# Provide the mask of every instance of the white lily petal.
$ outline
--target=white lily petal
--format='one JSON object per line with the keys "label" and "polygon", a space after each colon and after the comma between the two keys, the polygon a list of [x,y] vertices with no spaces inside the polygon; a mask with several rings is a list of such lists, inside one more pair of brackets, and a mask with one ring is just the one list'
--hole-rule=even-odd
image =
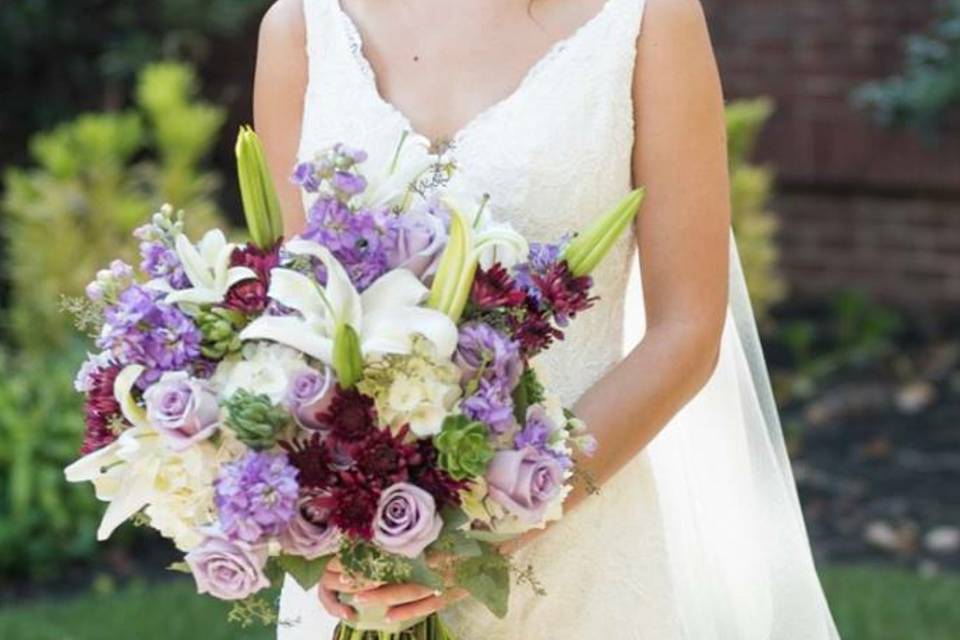
{"label": "white lily petal", "polygon": [[300,313],[306,318],[310,320],[329,317],[330,313],[324,302],[323,297],[316,283],[306,275],[289,269],[276,268],[271,271],[271,282],[269,290],[269,296],[282,305]]}
{"label": "white lily petal", "polygon": [[433,343],[437,351],[437,356],[441,361],[451,358],[458,342],[458,333],[456,325],[446,314],[435,310],[417,307],[384,309],[366,315],[364,319],[364,331],[361,335],[361,345],[364,353],[374,355],[389,353],[409,353],[412,345],[411,337],[416,334],[420,334]]}
{"label": "white lily petal", "polygon": [[213,274],[214,284],[214,288],[225,291],[228,287],[227,282],[230,261],[234,246],[230,244],[224,244],[213,257],[213,260],[208,262]]}
{"label": "white lily petal", "polygon": [[175,242],[177,254],[183,267],[185,274],[194,287],[212,287],[214,283],[207,265],[198,251],[184,234],[179,234],[176,238]]}
{"label": "white lily petal", "polygon": [[[216,265],[227,247],[229,246],[225,236],[220,229],[213,229],[205,233],[199,244],[199,253],[206,264],[210,267]],[[232,251],[232,246],[229,250]]]}
{"label": "white lily petal", "polygon": [[134,427],[141,427],[148,426],[146,411],[137,404],[132,394],[133,387],[146,369],[140,365],[127,365],[116,377],[113,390],[115,398],[119,404],[123,415]]}
{"label": "white lily petal", "polygon": [[127,474],[127,481],[123,483],[117,495],[109,505],[105,512],[97,532],[97,540],[102,541],[108,539],[114,530],[149,503],[152,493],[152,484],[149,474],[142,474],[133,469]]}
{"label": "white lily petal", "polygon": [[108,445],[81,458],[69,465],[64,471],[66,480],[73,483],[93,481],[103,474],[103,469],[119,461],[118,450],[120,446],[116,440]]}
{"label": "white lily petal", "polygon": [[217,291],[211,288],[198,288],[185,289],[174,291],[168,294],[165,301],[171,304],[191,304],[195,305],[216,304],[223,300],[225,292],[221,291]]}
{"label": "white lily petal", "polygon": [[269,340],[292,347],[327,364],[332,364],[332,340],[316,331],[316,327],[298,318],[291,316],[264,316],[254,321],[241,332],[240,336],[241,340]]}
{"label": "white lily petal", "polygon": [[257,278],[257,274],[251,269],[247,267],[238,266],[227,269],[226,274],[224,290],[228,289],[239,282],[246,280]]}
{"label": "white lily petal", "polygon": [[354,287],[341,263],[324,247],[317,245],[320,249],[318,256],[326,267],[327,275],[327,282],[323,289],[326,295],[327,302],[332,309],[333,319],[338,323],[343,322],[353,327],[358,333],[362,331],[363,308],[360,295]]}
{"label": "white lily petal", "polygon": [[402,307],[414,307],[420,304],[429,295],[429,291],[423,283],[411,272],[405,269],[395,269],[384,274],[375,281],[360,295],[365,316],[380,310],[396,310]]}

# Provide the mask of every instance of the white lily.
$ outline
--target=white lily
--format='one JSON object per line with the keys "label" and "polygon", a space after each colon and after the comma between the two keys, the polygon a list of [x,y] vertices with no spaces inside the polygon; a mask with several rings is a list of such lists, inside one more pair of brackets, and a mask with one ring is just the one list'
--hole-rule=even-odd
{"label": "white lily", "polygon": [[359,197],[359,202],[363,205],[375,208],[399,206],[402,208],[410,192],[410,185],[414,183],[436,164],[436,158],[430,154],[426,145],[422,143],[408,144],[408,135],[404,134],[393,156],[380,175],[369,182],[366,189]]}
{"label": "white lily", "polygon": [[420,306],[428,294],[428,290],[410,271],[401,268],[386,272],[361,294],[355,289],[342,265],[325,247],[312,241],[293,239],[285,245],[290,253],[318,257],[327,268],[327,284],[322,288],[311,278],[293,270],[278,268],[271,271],[270,297],[286,307],[296,311],[298,315],[261,317],[246,327],[240,335],[242,340],[269,340],[290,346],[329,365],[334,365],[334,341],[339,329],[345,325],[351,327],[357,336],[360,353],[368,360],[384,354],[406,354],[411,352],[413,335],[422,335],[435,346],[437,355],[441,360],[449,359],[455,350],[458,338],[456,325],[443,313]]}
{"label": "white lily", "polygon": [[166,301],[171,303],[216,304],[223,300],[229,288],[241,281],[257,277],[254,271],[246,267],[230,267],[230,257],[236,245],[227,242],[223,233],[217,228],[206,233],[198,245],[194,246],[185,235],[181,234],[175,238],[176,251],[187,277],[193,287],[181,290],[171,291],[167,294]]}
{"label": "white lily", "polygon": [[152,474],[147,471],[148,467],[155,466],[156,454],[164,448],[161,436],[147,423],[144,410],[133,401],[131,391],[134,384],[143,372],[144,368],[138,365],[130,365],[120,372],[114,384],[114,394],[119,403],[123,416],[134,426],[123,432],[116,441],[80,459],[66,468],[65,475],[69,482],[93,482],[97,498],[110,504],[105,513],[97,533],[99,541],[107,539],[118,526],[136,513],[148,503],[152,492],[150,488]]}

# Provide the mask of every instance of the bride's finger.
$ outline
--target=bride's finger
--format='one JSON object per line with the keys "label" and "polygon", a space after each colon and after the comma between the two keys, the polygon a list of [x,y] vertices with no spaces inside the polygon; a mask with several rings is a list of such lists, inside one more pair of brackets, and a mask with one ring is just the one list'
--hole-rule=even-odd
{"label": "bride's finger", "polygon": [[325,572],[321,578],[320,583],[323,587],[331,591],[345,593],[356,593],[378,588],[381,583],[358,580],[355,580],[345,574],[330,572]]}
{"label": "bride's finger", "polygon": [[357,612],[350,606],[345,604],[340,601],[336,592],[331,590],[327,589],[321,583],[317,590],[319,600],[324,609],[331,615],[337,618],[348,621],[353,620]]}
{"label": "bride's finger", "polygon": [[392,606],[421,600],[436,595],[435,591],[421,585],[410,583],[401,583],[382,586],[376,589],[364,591],[356,595],[355,600],[356,604],[374,604]]}
{"label": "bride's finger", "polygon": [[449,605],[461,599],[466,596],[466,592],[456,587],[440,595],[434,595],[420,600],[391,607],[384,618],[389,622],[400,622],[428,615],[442,610]]}

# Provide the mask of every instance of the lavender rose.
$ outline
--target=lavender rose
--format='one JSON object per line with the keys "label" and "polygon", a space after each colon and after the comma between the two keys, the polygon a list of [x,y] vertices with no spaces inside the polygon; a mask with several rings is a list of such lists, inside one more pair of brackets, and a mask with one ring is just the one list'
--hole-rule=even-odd
{"label": "lavender rose", "polygon": [[401,482],[391,485],[381,494],[374,522],[374,541],[386,551],[411,558],[418,556],[424,549],[437,538],[443,525],[441,517],[437,514],[434,499],[430,494],[415,485]]}
{"label": "lavender rose", "polygon": [[541,522],[549,505],[560,493],[563,481],[563,470],[561,464],[555,457],[529,446],[518,450],[499,451],[487,467],[486,479],[490,497],[525,523],[536,524]]}
{"label": "lavender rose", "polygon": [[316,416],[328,408],[333,398],[335,389],[335,377],[326,365],[321,372],[313,368],[306,368],[293,379],[288,395],[288,405],[296,422],[305,429],[314,430],[324,429],[325,425],[318,421]]}
{"label": "lavender rose", "polygon": [[268,556],[264,549],[233,543],[218,536],[212,536],[185,555],[185,561],[190,568],[196,582],[198,593],[207,593],[221,600],[241,600],[271,585],[263,571]]}
{"label": "lavender rose", "polygon": [[330,509],[325,505],[326,499],[323,495],[319,497],[306,497],[301,500],[298,510],[286,529],[280,536],[279,541],[284,552],[311,560],[335,552],[339,545],[341,536],[339,530],[329,522]]}
{"label": "lavender rose", "polygon": [[400,217],[397,239],[388,256],[388,268],[406,268],[419,278],[424,279],[435,271],[442,251],[446,244],[447,234],[444,220],[432,211],[426,210],[413,210]]}
{"label": "lavender rose", "polygon": [[195,443],[207,438],[217,429],[219,409],[217,398],[207,382],[190,377],[185,371],[167,372],[144,393],[148,421],[166,437],[174,449],[183,450]]}

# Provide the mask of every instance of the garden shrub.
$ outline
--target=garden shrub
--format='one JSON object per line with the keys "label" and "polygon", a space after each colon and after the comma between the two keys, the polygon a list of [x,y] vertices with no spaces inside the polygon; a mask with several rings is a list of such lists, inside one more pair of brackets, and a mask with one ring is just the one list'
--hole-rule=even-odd
{"label": "garden shrub", "polygon": [[727,130],[729,154],[732,210],[732,224],[737,241],[742,265],[755,314],[760,322],[767,318],[769,307],[784,297],[785,285],[777,270],[778,251],[775,243],[776,221],[766,207],[771,194],[773,175],[769,169],[748,163],[760,131],[773,111],[771,101],[764,99],[736,101],[727,107]]}
{"label": "garden shrub", "polygon": [[66,316],[60,312],[60,295],[79,295],[96,270],[116,256],[131,262],[137,260],[136,242],[129,234],[165,201],[190,210],[189,224],[198,229],[221,223],[213,195],[220,181],[200,165],[216,140],[225,115],[219,109],[197,101],[195,74],[186,66],[169,63],[146,67],[139,79],[136,108],[122,112],[85,114],[33,138],[29,149],[37,167],[9,170],[5,177],[5,192],[0,212],[7,248],[5,272],[11,283],[11,307],[1,320],[13,344],[22,349],[46,351],[63,347],[74,333]]}

